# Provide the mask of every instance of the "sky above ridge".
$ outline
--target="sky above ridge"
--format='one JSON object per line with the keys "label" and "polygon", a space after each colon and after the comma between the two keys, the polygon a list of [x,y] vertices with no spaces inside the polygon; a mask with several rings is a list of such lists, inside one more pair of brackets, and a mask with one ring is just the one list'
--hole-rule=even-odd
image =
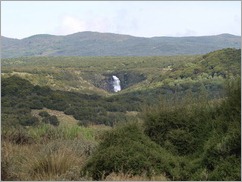
{"label": "sky above ridge", "polygon": [[184,36],[192,36],[215,35],[225,33],[237,35],[241,35],[241,1],[1,1],[1,35],[7,37],[22,39],[37,34],[65,35],[85,31],[108,32],[110,33],[125,34],[141,37],[168,36],[173,36],[177,37]]}

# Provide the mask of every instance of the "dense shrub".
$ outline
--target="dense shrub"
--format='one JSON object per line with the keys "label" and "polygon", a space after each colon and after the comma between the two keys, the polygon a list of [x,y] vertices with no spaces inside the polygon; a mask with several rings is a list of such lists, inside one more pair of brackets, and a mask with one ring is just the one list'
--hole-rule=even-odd
{"label": "dense shrub", "polygon": [[20,124],[24,126],[33,126],[39,124],[39,119],[37,117],[31,116],[26,116],[28,117],[24,117],[24,118],[20,120]]}
{"label": "dense shrub", "polygon": [[49,116],[42,119],[44,120],[41,120],[45,123],[48,123],[52,125],[57,126],[59,125],[59,121],[56,116],[52,115],[54,116]]}
{"label": "dense shrub", "polygon": [[202,112],[202,107],[200,111],[196,111],[189,107],[185,108],[182,104],[173,108],[170,106],[159,106],[161,107],[154,110],[160,110],[156,113],[152,110],[146,113],[145,120],[145,133],[154,141],[163,147],[164,147],[174,154],[183,155],[193,154],[196,150],[201,148],[207,134],[203,132],[205,131],[209,132],[209,125],[206,124],[207,119],[208,119],[204,113],[199,116],[197,112]]}
{"label": "dense shrub", "polygon": [[[105,179],[108,174],[121,172],[124,173],[130,173],[135,175],[145,171],[148,176],[153,173],[164,173],[169,178],[173,180],[240,180],[241,176],[240,172],[241,144],[241,135],[240,122],[241,118],[240,103],[241,94],[239,81],[229,83],[228,89],[227,98],[222,100],[206,101],[206,93],[203,93],[203,97],[197,99],[191,98],[189,94],[186,99],[182,101],[178,101],[174,99],[174,103],[164,103],[149,109],[145,114],[144,132],[149,137],[148,139],[136,124],[128,124],[127,126],[118,128],[105,136],[104,140],[100,145],[92,157],[85,166],[84,171],[89,173],[95,180]],[[159,146],[149,140],[150,139],[159,144]]]}
{"label": "dense shrub", "polygon": [[241,126],[241,92],[240,79],[228,83],[227,88],[227,93],[228,97],[221,105],[218,109],[219,114],[216,118],[215,125],[215,127],[211,136],[204,146],[204,152],[202,158],[202,163],[208,170],[209,174],[208,179],[211,180],[241,180]]}
{"label": "dense shrub", "polygon": [[77,108],[72,107],[68,107],[65,111],[64,109],[64,113],[68,115],[75,115],[76,109]]}
{"label": "dense shrub", "polygon": [[51,115],[49,113],[45,111],[41,111],[40,113],[39,111],[39,116],[44,117],[49,117]]}
{"label": "dense shrub", "polygon": [[94,180],[99,180],[105,177],[113,172],[116,173],[120,172],[127,173],[135,175],[140,175],[144,173],[148,176],[150,176],[153,174],[158,174],[165,169],[166,163],[168,166],[168,161],[170,156],[166,153],[162,153],[162,149],[148,138],[144,135],[142,131],[136,123],[131,124],[127,124],[126,126],[118,127],[114,131],[110,132],[105,135],[104,140],[99,146],[90,159],[84,168],[84,172],[85,172],[92,176]]}
{"label": "dense shrub", "polygon": [[31,104],[30,102],[29,106],[32,110],[33,109],[42,109],[43,108],[43,104],[39,99],[37,100],[31,100]]}
{"label": "dense shrub", "polygon": [[219,101],[220,105],[215,102],[204,102],[192,99],[179,104],[177,103],[172,106],[161,104],[146,111],[145,118],[145,133],[154,141],[162,147],[173,153],[177,157],[184,156],[187,161],[186,167],[174,167],[174,169],[170,169],[169,172],[173,178],[180,180],[184,179],[189,180],[241,180],[241,173],[240,175],[241,166],[241,98],[240,77],[239,79],[233,81],[229,81],[227,85],[227,98]]}

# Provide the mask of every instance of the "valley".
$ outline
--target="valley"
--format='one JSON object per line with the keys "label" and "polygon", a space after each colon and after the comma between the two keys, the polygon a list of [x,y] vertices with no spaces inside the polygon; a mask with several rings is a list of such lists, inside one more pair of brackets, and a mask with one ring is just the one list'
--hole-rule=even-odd
{"label": "valley", "polygon": [[[203,54],[190,55],[156,56],[61,56],[41,56],[6,58],[2,59],[1,77],[2,95],[1,103],[2,107],[2,179],[7,180],[122,180],[240,180],[240,143],[241,133],[240,129],[241,111],[240,101],[241,97],[240,85],[241,65],[241,49],[227,48]],[[124,36],[122,41],[131,38]]]}
{"label": "valley", "polygon": [[2,1],[1,6],[1,148],[1,181],[241,181],[241,1],[59,1]]}

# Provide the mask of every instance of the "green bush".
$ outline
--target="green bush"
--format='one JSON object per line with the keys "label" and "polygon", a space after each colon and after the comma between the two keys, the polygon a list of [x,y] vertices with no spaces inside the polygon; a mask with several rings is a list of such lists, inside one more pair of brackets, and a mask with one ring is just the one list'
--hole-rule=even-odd
{"label": "green bush", "polygon": [[40,113],[39,111],[39,116],[44,117],[49,117],[51,115],[49,113],[45,111],[41,111]]}
{"label": "green bush", "polygon": [[178,154],[185,155],[190,153],[194,151],[196,149],[193,147],[195,144],[194,139],[192,135],[188,132],[184,130],[180,129],[173,129],[172,131],[171,129],[167,135],[167,139],[169,143],[170,142],[174,147],[176,151],[173,152],[176,152]]}
{"label": "green bush", "polygon": [[[186,107],[181,104],[181,106],[172,107],[170,106],[162,106],[146,113],[145,120],[145,132],[150,138],[161,146],[164,147],[174,154],[182,155],[186,155],[193,154],[197,149],[201,148],[206,136],[206,133],[200,133],[204,131],[204,130],[209,131],[209,129],[206,123],[206,115],[198,115],[190,108]],[[202,113],[202,107],[200,111]]]}
{"label": "green bush", "polygon": [[52,115],[54,116],[49,116],[42,119],[42,120],[44,123],[48,123],[54,126],[58,126],[59,124],[59,122],[56,116]]}
{"label": "green bush", "polygon": [[43,104],[39,99],[38,97],[38,100],[31,100],[31,103],[29,104],[29,108],[34,109],[42,109],[43,108]]}
{"label": "green bush", "polygon": [[169,105],[165,103],[147,110],[144,118],[145,122],[145,133],[155,142],[169,151],[178,159],[183,156],[187,164],[184,166],[180,164],[185,163],[181,161],[176,165],[172,164],[173,168],[167,168],[172,180],[240,180],[241,178],[240,170],[241,154],[241,99],[240,78],[229,82],[228,81],[227,92],[227,98],[220,100],[216,100],[208,102],[191,98],[188,102],[177,103]]}
{"label": "green bush", "polygon": [[215,169],[209,174],[208,179],[209,180],[214,181],[218,180],[231,181],[241,181],[241,160],[238,160],[238,158],[234,156],[230,156],[220,161],[218,165],[216,165]]}
{"label": "green bush", "polygon": [[94,180],[101,180],[104,176],[104,178],[112,172],[116,173],[120,172],[127,173],[135,175],[140,175],[144,173],[148,176],[155,174],[159,174],[163,171],[165,171],[165,166],[168,166],[168,161],[172,161],[169,154],[167,153],[156,144],[143,134],[142,130],[139,128],[138,124],[134,123],[130,124],[129,123],[124,126],[119,127],[110,132],[106,133],[103,140],[88,162],[84,168],[84,173],[88,173]]}
{"label": "green bush", "polygon": [[221,113],[224,118],[230,122],[240,122],[241,118],[241,81],[240,77],[236,79],[231,81],[228,81],[226,87],[227,85],[226,91],[227,89],[227,96],[228,96],[227,100],[224,101],[221,106]]}
{"label": "green bush", "polygon": [[39,119],[36,117],[32,116],[28,116],[24,118],[25,119],[20,120],[20,124],[24,126],[31,126],[39,124]]}

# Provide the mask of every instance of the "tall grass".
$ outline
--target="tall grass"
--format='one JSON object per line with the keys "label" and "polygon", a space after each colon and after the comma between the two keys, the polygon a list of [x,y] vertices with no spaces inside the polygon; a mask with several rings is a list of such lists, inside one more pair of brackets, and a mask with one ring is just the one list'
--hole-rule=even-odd
{"label": "tall grass", "polygon": [[80,126],[76,125],[68,125],[63,124],[57,127],[55,127],[49,124],[41,124],[40,126],[34,127],[29,128],[28,133],[31,137],[32,137],[37,141],[42,141],[42,142],[59,139],[68,140],[74,140],[72,139],[78,138],[86,140],[95,141],[95,135],[96,137],[95,131],[94,129]]}
{"label": "tall grass", "polygon": [[81,162],[82,158],[75,156],[71,150],[66,147],[63,148],[57,150],[49,149],[49,152],[41,153],[38,154],[28,158],[23,166],[27,171],[26,179],[24,180],[54,180],[59,176],[65,173],[73,166],[77,165],[81,166],[78,164]]}
{"label": "tall grass", "polygon": [[95,137],[96,137],[96,129],[92,128],[87,128],[76,125],[61,125],[57,127],[47,124],[41,124],[38,126],[21,129],[5,128],[2,137],[2,171],[2,180],[16,180],[14,181],[23,180],[85,180],[89,179],[80,175],[80,170],[87,158],[87,157],[91,155],[97,144]]}
{"label": "tall grass", "polygon": [[40,144],[21,145],[12,143],[8,141],[2,144],[2,180],[12,180],[16,181],[23,180],[25,181],[30,180],[80,180],[88,180],[84,176],[80,176],[80,170],[84,164],[87,158],[92,152],[97,144],[83,141],[79,139],[74,140],[55,140],[44,144]]}
{"label": "tall grass", "polygon": [[126,173],[120,172],[118,173],[112,173],[107,176],[108,177],[101,179],[104,181],[167,181],[168,179],[163,175],[152,176],[151,178],[148,178],[145,173],[140,175],[134,175],[131,173]]}

